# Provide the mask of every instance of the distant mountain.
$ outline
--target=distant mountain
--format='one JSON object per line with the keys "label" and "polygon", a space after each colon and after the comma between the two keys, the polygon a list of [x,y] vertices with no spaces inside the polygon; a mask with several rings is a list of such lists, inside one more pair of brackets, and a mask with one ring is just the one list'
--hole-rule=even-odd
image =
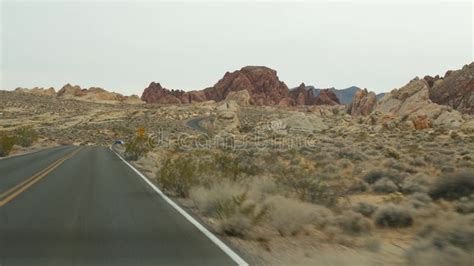
{"label": "distant mountain", "polygon": [[380,94],[376,94],[376,97],[377,101],[384,97],[386,93],[378,93]]}
{"label": "distant mountain", "polygon": [[[334,87],[328,88],[329,90],[334,92],[338,97],[341,104],[347,104],[351,103],[354,95],[360,88],[356,86],[351,86],[351,87],[343,89],[335,89]],[[306,89],[310,91],[317,97],[322,89],[321,88],[317,88],[313,86],[306,86]],[[386,93],[381,93],[376,95],[377,100],[381,99],[385,94]]]}

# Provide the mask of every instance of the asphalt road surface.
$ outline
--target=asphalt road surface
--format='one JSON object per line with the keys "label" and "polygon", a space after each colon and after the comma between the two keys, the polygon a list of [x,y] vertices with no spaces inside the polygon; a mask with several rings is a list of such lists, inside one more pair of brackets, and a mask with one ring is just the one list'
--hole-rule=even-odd
{"label": "asphalt road surface", "polygon": [[206,117],[197,117],[199,118],[188,119],[190,120],[186,121],[186,126],[187,126],[196,130],[200,131],[204,133],[208,133],[208,130],[205,128],[201,126],[201,122],[206,119],[208,118]]}
{"label": "asphalt road surface", "polygon": [[246,265],[235,253],[211,234],[200,229],[190,219],[185,217],[110,149],[101,147],[78,147],[69,146],[54,148],[31,154],[0,160],[0,266],[21,265],[205,265]]}

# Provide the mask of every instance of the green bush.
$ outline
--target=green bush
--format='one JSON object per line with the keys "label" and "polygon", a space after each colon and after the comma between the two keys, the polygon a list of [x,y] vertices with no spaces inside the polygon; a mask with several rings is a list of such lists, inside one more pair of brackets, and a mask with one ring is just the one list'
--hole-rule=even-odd
{"label": "green bush", "polygon": [[32,145],[38,138],[38,135],[35,129],[29,126],[24,126],[26,127],[22,127],[15,130],[14,133],[16,137],[16,144],[17,144],[23,147],[28,147]]}
{"label": "green bush", "polygon": [[260,169],[256,165],[253,158],[247,154],[232,154],[227,151],[220,153],[216,153],[214,156],[214,163],[215,171],[219,173],[221,176],[229,178],[234,181],[238,179],[239,176],[244,175],[248,175],[253,176],[260,172]]}
{"label": "green bush", "polygon": [[9,154],[13,148],[13,147],[16,143],[16,138],[12,136],[10,136],[5,133],[0,133],[0,157],[3,157],[9,155]]}
{"label": "green bush", "polygon": [[182,197],[189,197],[189,191],[191,187],[199,184],[199,178],[198,180],[199,170],[199,166],[197,162],[193,156],[188,157],[181,157],[174,159],[169,158],[164,162],[162,166],[159,170],[157,174],[157,178],[158,182],[162,188],[172,193],[177,196]]}
{"label": "green bush", "polygon": [[126,142],[125,149],[126,147],[125,154],[125,159],[133,161],[137,160],[141,157],[148,153],[150,149],[149,138],[145,136],[138,136],[127,143]]}

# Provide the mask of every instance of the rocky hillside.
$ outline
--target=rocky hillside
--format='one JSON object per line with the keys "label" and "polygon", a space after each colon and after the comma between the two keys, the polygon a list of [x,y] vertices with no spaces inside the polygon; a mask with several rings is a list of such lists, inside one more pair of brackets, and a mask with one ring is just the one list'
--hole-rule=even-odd
{"label": "rocky hillside", "polygon": [[26,93],[38,95],[49,96],[53,96],[65,99],[81,100],[95,102],[107,102],[112,103],[116,102],[133,103],[142,103],[140,99],[135,95],[129,96],[125,96],[121,94],[113,92],[110,92],[104,89],[97,87],[92,87],[88,89],[75,85],[68,84],[64,85],[57,93],[53,87],[47,89],[41,88],[36,87],[31,89],[25,88],[16,88],[14,92],[21,93]]}
{"label": "rocky hillside", "polygon": [[38,95],[54,96],[56,93],[55,89],[51,87],[47,89],[43,88],[35,87],[31,89],[18,87],[18,88],[15,89],[15,92],[26,93],[30,93]]}
{"label": "rocky hillside", "polygon": [[327,91],[319,97],[312,94],[304,89],[304,84],[294,90],[289,90],[287,86],[284,82],[280,81],[275,70],[261,66],[248,66],[233,72],[227,72],[214,86],[198,91],[185,92],[180,90],[169,90],[164,88],[158,83],[153,82],[143,92],[141,99],[148,103],[155,103],[170,104],[199,102],[212,100],[217,102],[225,99],[229,93],[243,90],[247,90],[250,96],[250,103],[257,106],[268,105],[281,105],[285,106],[304,105],[330,105],[339,104],[339,100],[336,95],[332,92]]}
{"label": "rocky hillside", "polygon": [[450,107],[433,103],[430,99],[430,94],[429,85],[427,81],[423,79],[415,78],[402,88],[394,90],[384,96],[377,104],[374,115],[380,114],[385,115],[384,119],[388,119],[388,115],[399,122],[403,122],[407,125],[412,126],[417,129],[431,128],[434,125],[448,127],[458,127],[463,123],[463,119],[460,113]]}
{"label": "rocky hillside", "polygon": [[465,65],[462,69],[454,71],[447,71],[444,77],[434,76],[436,77],[426,76],[423,79],[428,83],[430,94],[430,99],[434,102],[443,105],[448,105],[463,113],[474,114],[474,62],[468,65]]}

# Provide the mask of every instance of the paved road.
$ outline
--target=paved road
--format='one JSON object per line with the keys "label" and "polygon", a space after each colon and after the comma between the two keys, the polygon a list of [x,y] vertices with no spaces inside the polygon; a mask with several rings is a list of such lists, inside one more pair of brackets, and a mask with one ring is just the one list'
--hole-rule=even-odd
{"label": "paved road", "polygon": [[238,265],[235,261],[208,237],[167,202],[115,154],[107,148],[95,147],[56,147],[55,148],[32,154],[0,160],[0,193],[4,193],[0,199],[0,266],[21,265],[209,265]]}
{"label": "paved road", "polygon": [[208,118],[206,117],[200,117],[196,118],[190,119],[186,121],[186,125],[189,127],[202,132],[204,133],[208,133],[208,130],[205,128],[201,126],[201,122],[206,119]]}

